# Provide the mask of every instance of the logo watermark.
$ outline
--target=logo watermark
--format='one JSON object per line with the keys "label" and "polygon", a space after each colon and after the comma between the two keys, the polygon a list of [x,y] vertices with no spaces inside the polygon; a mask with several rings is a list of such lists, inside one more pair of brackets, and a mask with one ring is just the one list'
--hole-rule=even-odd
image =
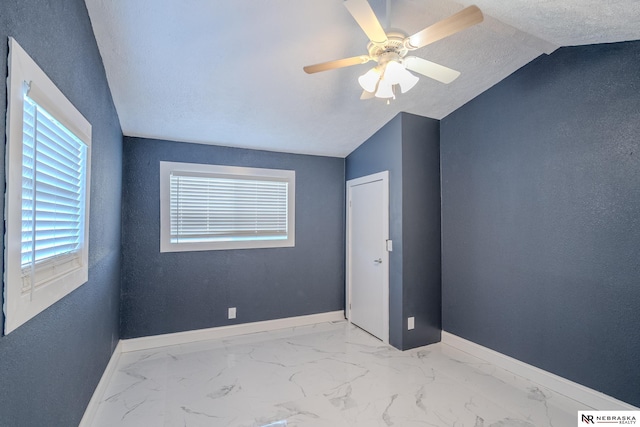
{"label": "logo watermark", "polygon": [[582,427],[594,425],[631,425],[640,426],[640,411],[578,411],[578,427]]}

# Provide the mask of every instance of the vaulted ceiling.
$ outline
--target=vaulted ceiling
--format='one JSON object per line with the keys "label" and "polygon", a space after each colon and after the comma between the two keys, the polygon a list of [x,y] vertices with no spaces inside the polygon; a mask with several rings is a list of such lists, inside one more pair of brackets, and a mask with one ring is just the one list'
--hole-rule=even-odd
{"label": "vaulted ceiling", "polygon": [[361,100],[357,78],[373,65],[366,64],[309,75],[303,72],[303,66],[367,53],[367,38],[340,0],[86,0],[86,2],[124,135],[318,155],[345,157],[401,110],[439,120],[540,55],[552,53],[558,47],[640,39],[640,3],[636,0],[484,0],[455,2],[448,0],[369,0],[372,7],[383,26],[414,33],[475,3],[486,16],[482,23],[420,49],[413,54],[462,72],[460,78],[447,85],[422,77],[414,88],[388,104],[381,99]]}

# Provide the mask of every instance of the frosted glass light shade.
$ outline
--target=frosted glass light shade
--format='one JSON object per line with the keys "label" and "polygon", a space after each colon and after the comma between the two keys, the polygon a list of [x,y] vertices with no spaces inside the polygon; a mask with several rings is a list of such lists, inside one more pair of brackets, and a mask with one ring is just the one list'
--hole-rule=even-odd
{"label": "frosted glass light shade", "polygon": [[372,93],[376,91],[376,87],[381,75],[379,70],[375,66],[366,73],[358,78],[358,82],[365,91]]}
{"label": "frosted glass light shade", "polygon": [[419,78],[411,73],[405,69],[404,68],[404,73],[405,73],[404,77],[401,79],[399,83],[401,90],[402,93],[405,93],[415,86],[419,80]]}
{"label": "frosted glass light shade", "polygon": [[395,98],[395,94],[393,88],[394,85],[399,85],[402,93],[407,92],[417,84],[419,78],[411,73],[400,63],[394,60],[392,60],[382,65],[374,67],[358,78],[359,85],[367,92],[374,93],[377,98]]}
{"label": "frosted glass light shade", "polygon": [[408,91],[416,85],[419,79],[419,78],[408,71],[404,66],[399,63],[395,61],[391,61],[386,64],[386,66],[384,78],[389,80],[392,84],[400,84],[401,92],[404,93]]}
{"label": "frosted glass light shade", "polygon": [[392,84],[385,78],[384,78],[379,81],[377,92],[376,90],[375,96],[379,98],[393,98],[395,97],[393,91]]}
{"label": "frosted glass light shade", "polygon": [[386,63],[385,68],[384,78],[392,84],[398,84],[402,77],[402,71],[406,71],[402,65],[395,61],[390,61]]}

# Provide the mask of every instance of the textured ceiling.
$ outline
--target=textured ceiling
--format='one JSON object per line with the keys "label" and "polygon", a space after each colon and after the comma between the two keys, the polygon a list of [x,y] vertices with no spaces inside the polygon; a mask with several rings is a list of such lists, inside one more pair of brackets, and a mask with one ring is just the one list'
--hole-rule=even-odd
{"label": "textured ceiling", "polygon": [[460,71],[461,77],[447,85],[422,77],[413,89],[390,103],[377,99],[361,101],[357,77],[372,67],[372,63],[310,75],[303,73],[302,66],[366,53],[367,38],[339,0],[240,0],[222,1],[200,0],[86,0],[87,5],[124,135],[279,151],[344,157],[352,151],[401,110],[439,120],[538,56],[564,46],[640,39],[640,4],[639,0],[609,1],[551,0],[480,0],[460,3],[447,0],[369,0],[382,24],[412,34],[472,4],[478,5],[486,15],[483,23],[416,51],[415,55]]}

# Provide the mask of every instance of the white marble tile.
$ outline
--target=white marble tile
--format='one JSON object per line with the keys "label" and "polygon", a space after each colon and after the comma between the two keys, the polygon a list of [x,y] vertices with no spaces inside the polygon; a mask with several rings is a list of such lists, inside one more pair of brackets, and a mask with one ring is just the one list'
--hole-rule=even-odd
{"label": "white marble tile", "polygon": [[437,344],[403,352],[388,346],[346,322],[337,322],[227,338],[122,354],[94,421],[95,427],[134,426],[238,426],[265,427],[366,426],[547,427],[575,426],[578,410],[589,408],[568,398],[445,345]]}

